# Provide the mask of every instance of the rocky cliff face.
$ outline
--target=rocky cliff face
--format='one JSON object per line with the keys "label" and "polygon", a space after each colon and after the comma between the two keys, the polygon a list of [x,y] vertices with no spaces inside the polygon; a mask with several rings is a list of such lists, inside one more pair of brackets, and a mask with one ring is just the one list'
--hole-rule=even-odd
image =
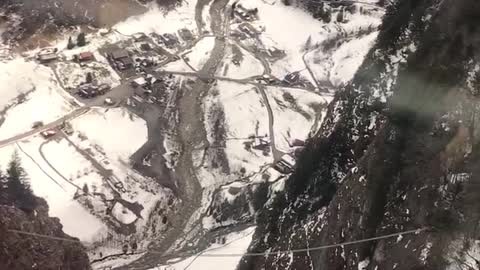
{"label": "rocky cliff face", "polygon": [[386,6],[387,10],[377,42],[350,85],[339,91],[329,108],[328,114],[320,131],[312,136],[299,159],[297,168],[288,181],[284,192],[276,194],[267,204],[256,220],[260,223],[249,251],[256,252],[287,250],[339,243],[402,231],[427,227],[432,229],[405,236],[322,250],[265,257],[245,257],[239,269],[478,269],[479,256],[477,247],[479,214],[478,200],[480,196],[478,97],[480,22],[480,3],[474,0],[398,0]]}
{"label": "rocky cliff face", "polygon": [[6,30],[2,35],[5,41],[13,44],[17,41],[21,41],[23,47],[28,39],[33,47],[44,46],[48,45],[47,41],[53,37],[50,36],[62,31],[67,27],[88,26],[99,27],[109,27],[118,22],[125,19],[130,16],[139,14],[147,10],[140,3],[135,0],[120,0],[116,1],[106,0],[66,0],[62,1],[46,0],[42,1],[30,0],[7,0],[0,2],[0,25],[2,24],[2,20],[6,22],[4,27]]}
{"label": "rocky cliff face", "polygon": [[[33,269],[52,270],[56,269],[81,270],[86,270],[91,269],[85,250],[81,243],[65,234],[62,230],[62,226],[58,219],[48,217],[48,204],[42,199],[38,199],[38,205],[31,213],[25,212],[13,206],[0,205],[0,269]],[[8,230],[17,230],[56,237],[71,239],[71,242],[30,236],[17,234]]]}

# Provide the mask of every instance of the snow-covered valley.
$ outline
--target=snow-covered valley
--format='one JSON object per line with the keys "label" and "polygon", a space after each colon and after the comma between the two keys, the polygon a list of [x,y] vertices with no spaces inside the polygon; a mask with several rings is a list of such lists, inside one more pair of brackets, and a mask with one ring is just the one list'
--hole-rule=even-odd
{"label": "snow-covered valley", "polygon": [[86,35],[87,45],[69,47],[69,37],[78,37],[79,29],[65,31],[51,42],[49,49],[41,48],[17,54],[6,47],[11,56],[0,60],[0,148],[0,168],[4,169],[13,153],[17,152],[28,175],[34,194],[45,199],[50,207],[49,214],[59,219],[66,233],[81,240],[86,245],[92,268],[147,269],[209,269],[216,266],[226,270],[234,270],[240,260],[239,256],[210,260],[200,254],[244,254],[255,230],[255,214],[271,195],[282,190],[286,179],[295,167],[295,160],[310,136],[318,131],[335,91],[349,83],[376,39],[384,10],[370,4],[351,4],[351,9],[331,7],[333,20],[327,24],[298,7],[285,5],[280,1],[241,0],[236,2],[188,0],[169,12],[149,2],[146,13],[131,17],[109,28],[90,30]]}

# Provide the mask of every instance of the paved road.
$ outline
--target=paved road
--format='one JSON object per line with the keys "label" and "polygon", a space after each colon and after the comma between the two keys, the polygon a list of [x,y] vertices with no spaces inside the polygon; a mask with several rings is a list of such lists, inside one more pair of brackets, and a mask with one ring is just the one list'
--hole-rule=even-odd
{"label": "paved road", "polygon": [[160,69],[155,72],[158,74],[168,74],[186,76],[195,77],[204,80],[212,80],[225,81],[232,82],[240,84],[247,84],[256,86],[273,87],[281,88],[287,90],[294,90],[307,91],[317,95],[334,95],[329,93],[319,93],[314,91],[314,89],[310,89],[302,87],[291,86],[283,85],[278,85],[272,84],[268,85],[255,81],[259,76],[248,77],[243,79],[238,79],[221,76],[205,74],[200,71],[196,72],[181,71],[177,71],[163,70]]}
{"label": "paved road", "polygon": [[[274,116],[266,90],[264,85],[258,83],[257,88],[259,91],[266,106],[268,115],[269,123],[269,130],[270,144],[274,161],[273,162],[275,163],[281,160],[282,157],[285,153],[281,151],[276,147],[276,143],[274,125]],[[256,57],[255,58],[260,61],[264,69],[264,75],[271,75],[271,70],[270,65],[264,54],[259,51],[252,51],[248,50]],[[264,49],[264,45],[257,35],[256,40],[257,44]],[[249,47],[242,46],[247,51]],[[239,41],[238,44],[242,44]]]}
{"label": "paved road", "polygon": [[320,91],[325,92],[329,92],[327,88],[322,87],[316,78],[316,77],[313,71],[308,63],[306,59],[306,57],[309,52],[308,49],[302,56],[302,61],[303,61],[306,68],[312,78],[313,79],[316,86],[319,90]]}
{"label": "paved road", "polygon": [[56,127],[66,121],[68,121],[76,118],[84,114],[89,111],[90,107],[83,107],[78,109],[77,109],[66,115],[52,122],[46,124],[41,127],[16,135],[7,139],[1,140],[0,141],[0,148],[1,148],[16,142],[22,140],[39,133],[46,130]]}

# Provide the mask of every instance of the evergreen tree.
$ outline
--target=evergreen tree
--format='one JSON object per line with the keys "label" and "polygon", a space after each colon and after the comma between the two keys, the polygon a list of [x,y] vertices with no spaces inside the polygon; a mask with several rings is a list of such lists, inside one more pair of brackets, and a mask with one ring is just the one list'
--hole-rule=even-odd
{"label": "evergreen tree", "polygon": [[73,41],[72,37],[70,36],[68,41],[67,48],[68,49],[70,50],[74,48],[75,47],[75,43]]}
{"label": "evergreen tree", "polygon": [[7,204],[8,202],[6,181],[7,181],[6,177],[0,169],[0,204]]}
{"label": "evergreen tree", "polygon": [[131,245],[131,250],[133,255],[136,250],[137,250],[138,246],[137,242],[133,242]]}
{"label": "evergreen tree", "polygon": [[84,33],[80,33],[77,37],[77,45],[81,47],[86,45],[86,38]]}
{"label": "evergreen tree", "polygon": [[8,165],[7,172],[7,193],[9,198],[9,202],[11,203],[20,209],[28,212],[33,211],[36,205],[35,198],[31,189],[30,186],[27,175],[24,169],[21,165],[21,161],[17,151],[15,151]]}
{"label": "evergreen tree", "polygon": [[89,190],[87,184],[85,183],[82,189],[84,193],[84,194],[88,194],[89,192]]}
{"label": "evergreen tree", "polygon": [[86,83],[92,83],[93,81],[93,74],[90,72],[88,72],[86,76]]}
{"label": "evergreen tree", "polygon": [[339,12],[338,12],[336,20],[340,23],[344,21],[344,11],[343,9]]}
{"label": "evergreen tree", "polygon": [[310,35],[307,40],[304,46],[304,51],[306,51],[310,50],[310,49],[312,45],[312,40],[311,35]]}

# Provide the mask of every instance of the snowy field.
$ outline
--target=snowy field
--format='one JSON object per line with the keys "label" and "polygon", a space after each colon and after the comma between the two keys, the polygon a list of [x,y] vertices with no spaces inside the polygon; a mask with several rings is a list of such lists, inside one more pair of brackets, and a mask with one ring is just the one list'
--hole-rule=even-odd
{"label": "snowy field", "polygon": [[209,57],[211,52],[213,49],[215,41],[215,37],[206,37],[202,39],[192,48],[192,50],[191,51],[184,54],[184,59],[186,56],[189,60],[188,59],[189,64],[195,68],[196,70],[200,70],[205,64]]}
{"label": "snowy field", "polygon": [[60,174],[73,184],[81,188],[86,185],[92,190],[103,191],[102,186],[102,177],[96,172],[91,163],[87,160],[79,153],[76,150],[68,141],[64,140],[57,141],[55,140],[43,142],[39,149],[41,149],[46,159],[52,166],[58,170]]}
{"label": "snowy field", "polygon": [[[180,261],[176,260],[172,260],[171,264],[150,269],[151,270],[179,270],[194,269],[203,270],[212,269],[231,270],[235,270],[241,258],[241,254],[245,253],[252,239],[255,227],[252,227],[236,233],[231,233],[225,236],[225,244],[212,244],[211,246],[201,253]],[[202,254],[214,255],[229,254],[235,254],[234,256],[228,257],[202,257]]]}
{"label": "snowy field", "polygon": [[107,156],[114,160],[120,160],[128,163],[129,157],[147,141],[147,127],[145,121],[137,116],[131,113],[127,109],[121,108],[107,109],[99,108],[95,108],[86,114],[72,121],[73,128],[87,138],[87,140],[78,139],[78,136],[74,136],[74,141],[85,147],[92,147],[86,145],[87,143],[100,146]]}
{"label": "snowy field", "polygon": [[[273,75],[279,78],[283,78],[288,73],[305,69],[305,65],[302,59],[304,53],[315,49],[315,45],[333,37],[339,33],[354,35],[360,31],[370,27],[374,28],[380,25],[383,12],[379,11],[374,11],[362,14],[358,11],[354,14],[345,13],[344,20],[341,24],[335,21],[336,13],[332,14],[332,22],[327,24],[315,19],[309,14],[293,6],[286,6],[280,1],[269,1],[269,4],[264,1],[248,0],[240,0],[239,3],[244,6],[250,8],[259,8],[259,21],[252,23],[256,28],[264,31],[260,37],[266,48],[275,48],[284,50],[287,56],[273,64],[272,69]],[[360,61],[352,61],[351,65],[351,69],[356,71],[368,49],[362,44],[353,44],[351,48],[352,52],[340,52],[344,57],[357,57]],[[333,61],[343,60],[341,56],[334,58]],[[325,63],[319,62],[311,66],[313,70],[315,65],[321,65]],[[310,46],[306,45],[310,42]],[[372,39],[367,39],[367,42]],[[352,56],[349,54],[356,54]]]}
{"label": "snowy field", "polygon": [[[141,230],[143,225],[148,221],[147,216],[158,201],[166,200],[170,192],[164,189],[153,180],[144,177],[135,171],[131,169],[129,157],[134,153],[147,141],[147,129],[145,121],[123,108],[107,109],[98,108],[71,122],[76,132],[72,135],[72,141],[80,148],[86,151],[107,170],[112,170],[114,180],[121,182],[125,190],[124,192],[120,192],[121,198],[132,203],[138,203],[144,207],[140,214],[143,218],[136,223],[137,227]],[[123,211],[122,206],[117,206],[113,212],[122,224],[131,224],[134,220],[130,211]]]}
{"label": "snowy field", "polygon": [[106,84],[112,87],[118,86],[120,83],[120,78],[118,75],[111,67],[108,63],[98,62],[93,62],[87,63],[84,67],[80,67],[79,63],[71,62],[60,62],[55,65],[55,71],[63,87],[67,89],[76,89],[81,84],[86,82],[87,73],[91,73],[98,84]]}
{"label": "snowy field", "polygon": [[167,13],[152,3],[149,6],[149,11],[143,14],[129,18],[123,22],[119,23],[112,28],[126,35],[131,35],[138,32],[151,33],[168,33],[175,32],[182,28],[194,29],[196,27],[194,19],[195,17],[195,7],[196,1],[192,0],[182,1],[182,5]]}
{"label": "snowy field", "polygon": [[[32,189],[34,194],[45,199],[49,206],[49,212],[50,216],[59,218],[63,226],[64,232],[72,236],[77,237],[82,241],[90,242],[104,235],[107,231],[106,226],[79,203],[73,199],[73,197],[77,189],[63,179],[51,169],[41,156],[38,149],[44,140],[37,136],[27,141],[21,142],[15,145],[8,146],[0,149],[0,164],[8,164],[13,152],[17,151],[21,159],[22,165],[25,169],[29,177]],[[80,161],[80,164],[73,162],[79,162],[76,156],[69,156],[70,152],[54,153],[65,160],[72,158],[70,165],[67,166],[72,168],[72,164],[76,164],[80,167],[84,165],[85,160]]]}
{"label": "snowy field", "polygon": [[[229,46],[227,55],[226,56],[220,67],[217,71],[217,76],[222,76],[230,78],[239,79],[244,79],[249,77],[263,75],[264,69],[260,61],[255,58],[251,53],[237,46]],[[234,60],[238,60],[239,64],[237,65],[233,63]]]}
{"label": "snowy field", "polygon": [[[228,82],[218,82],[216,89],[218,96],[212,99],[222,104],[225,115],[226,131],[226,138],[227,138],[225,151],[232,171],[239,171],[242,167],[246,169],[247,173],[253,172],[257,172],[261,166],[271,161],[271,155],[265,156],[262,151],[253,149],[247,150],[244,143],[247,141],[249,136],[263,136],[267,135],[266,139],[268,140],[268,120],[267,109],[257,89],[249,85],[244,85]],[[209,116],[207,110],[206,120]]]}
{"label": "snowy field", "polygon": [[306,140],[316,120],[316,117],[320,115],[325,111],[326,107],[331,100],[331,97],[319,95],[311,92],[293,89],[285,89],[273,87],[268,87],[266,91],[270,102],[274,117],[274,127],[276,147],[285,152],[289,152],[290,147],[289,144],[295,139]]}
{"label": "snowy field", "polygon": [[332,52],[327,53],[321,50],[315,50],[309,53],[306,61],[313,71],[317,80],[324,81],[329,81],[333,86],[337,87],[346,84],[351,80],[362,63],[366,55],[375,42],[378,32],[374,32],[357,39],[352,39],[342,44]]}
{"label": "snowy field", "polygon": [[[5,122],[0,125],[0,139],[5,139],[31,129],[32,125],[35,121],[51,122],[65,115],[74,109],[73,102],[66,100],[64,91],[58,84],[52,71],[47,67],[31,62],[27,62],[21,58],[4,63],[0,63],[0,69],[4,69],[0,74],[0,84],[8,87],[2,87],[0,98],[0,105],[3,108],[9,104],[13,106],[5,112]],[[21,99],[15,99],[20,94],[27,94]]]}
{"label": "snowy field", "polygon": [[[50,215],[59,218],[66,233],[88,242],[105,240],[109,234],[119,243],[129,237],[138,238],[142,249],[162,231],[159,210],[166,210],[166,201],[173,194],[151,179],[143,176],[131,168],[130,156],[148,140],[146,122],[124,108],[93,108],[87,113],[70,121],[75,132],[69,137],[71,143],[58,135],[48,142],[39,135],[0,149],[0,164],[7,164],[13,151],[17,150],[30,177],[34,193],[46,199],[50,207]],[[5,122],[0,125],[0,140],[30,130],[34,121],[51,122],[74,110],[77,106],[61,87],[75,88],[85,80],[87,71],[93,72],[100,83],[107,83],[113,87],[120,84],[120,77],[97,51],[105,45],[117,43],[128,44],[133,33],[176,33],[180,28],[197,29],[195,18],[195,0],[187,0],[169,14],[150,3],[148,12],[130,18],[116,25],[105,35],[95,33],[87,35],[88,44],[84,47],[66,50],[68,35],[58,40],[55,45],[59,50],[61,58],[70,61],[74,55],[86,51],[94,52],[96,60],[83,68],[74,63],[58,62],[55,67],[56,74],[48,67],[20,59],[0,62],[0,84],[7,86],[0,90],[0,111],[10,104],[14,104],[5,114]],[[343,23],[324,24],[300,9],[283,5],[280,0],[274,1],[240,0],[240,5],[259,8],[259,20],[251,24],[262,33],[258,36],[266,48],[244,42],[249,50],[275,49],[284,50],[286,57],[270,62],[273,76],[282,79],[290,72],[301,71],[302,77],[312,80],[306,65],[310,67],[317,79],[339,86],[350,81],[376,38],[377,32],[363,30],[378,27],[382,14],[378,12],[347,14]],[[256,87],[218,80],[204,101],[205,124],[211,146],[215,143],[213,116],[224,117],[226,140],[224,149],[230,171],[228,175],[208,166],[198,166],[197,176],[203,189],[202,204],[190,218],[189,225],[199,221],[209,205],[214,190],[220,186],[229,183],[221,193],[227,202],[233,202],[236,195],[228,193],[229,188],[240,188],[255,182],[261,182],[264,171],[272,177],[268,181],[277,181],[282,175],[270,167],[273,157],[270,149],[269,116],[264,98]],[[332,98],[301,90],[272,87],[264,87],[273,113],[273,129],[276,146],[280,151],[291,152],[290,142],[294,139],[305,140],[313,128],[317,128],[325,112],[325,106]],[[265,72],[262,63],[246,50],[227,39],[230,45],[215,75],[238,79],[261,75]],[[153,269],[160,270],[218,268],[224,270],[235,269],[241,256],[215,258],[196,256],[179,259]],[[249,246],[254,231],[253,227],[240,232],[228,234],[207,249],[206,254],[244,253]],[[183,52],[183,56],[194,69],[200,70],[206,62],[214,46],[215,36],[202,38],[191,50]],[[193,71],[182,59],[160,68],[171,71]],[[339,32],[349,37],[328,51],[322,50],[324,41],[337,38]],[[94,250],[104,255],[118,253],[122,246],[110,247],[105,245]],[[203,30],[210,30],[210,15],[206,6],[202,14],[204,21]],[[112,228],[134,228],[135,232],[128,236],[116,234]],[[193,162],[202,163],[204,151],[200,149],[193,152]],[[283,190],[285,182],[281,180],[272,185],[272,190]],[[184,230],[186,240],[197,231],[188,232],[188,226]],[[27,93],[25,99],[15,104],[18,95]],[[85,186],[91,193],[81,191]],[[130,205],[138,206],[136,213]],[[230,183],[241,179],[244,183]],[[209,228],[203,220],[204,230]]]}
{"label": "snowy field", "polygon": [[[105,200],[111,200],[115,198],[115,191],[111,185],[105,181],[104,177],[85,155],[86,154],[106,170],[112,170],[114,179],[122,184],[124,191],[120,193],[121,199],[131,203],[139,204],[143,207],[140,214],[144,219],[139,219],[129,210],[118,203],[112,206],[112,216],[121,224],[130,224],[135,222],[140,230],[144,227],[148,216],[153,207],[160,201],[166,201],[170,192],[163,189],[153,180],[145,178],[130,168],[129,157],[147,141],[147,129],[144,121],[122,108],[106,110],[100,109],[95,109],[73,121],[72,125],[75,131],[70,137],[74,144],[58,136],[48,141],[38,135],[14,145],[0,148],[0,164],[7,164],[15,148],[20,155],[23,164],[31,180],[32,189],[36,195],[46,199],[50,207],[50,215],[59,218],[66,233],[79,238],[83,241],[90,242],[104,238],[108,230],[101,219],[107,218],[104,211],[109,207]],[[91,193],[103,195],[85,196],[83,189],[85,185]],[[83,197],[80,201],[73,200],[77,194]]]}
{"label": "snowy field", "polygon": [[171,71],[184,72],[193,72],[193,70],[182,60],[176,60],[178,61],[171,62],[161,67],[159,70]]}
{"label": "snowy field", "polygon": [[47,70],[43,69],[38,65],[33,62],[28,62],[23,59],[16,59],[14,60],[0,63],[0,85],[9,87],[2,87],[0,91],[0,110],[12,102],[19,94],[28,92],[34,88],[38,81],[43,81],[48,80],[51,76]]}

